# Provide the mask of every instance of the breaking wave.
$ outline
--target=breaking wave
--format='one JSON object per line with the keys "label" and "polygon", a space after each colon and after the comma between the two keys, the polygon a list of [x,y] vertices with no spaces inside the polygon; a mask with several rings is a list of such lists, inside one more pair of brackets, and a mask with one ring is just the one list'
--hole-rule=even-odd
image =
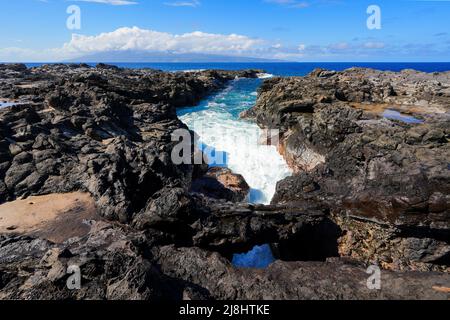
{"label": "breaking wave", "polygon": [[192,130],[198,135],[201,143],[201,148],[208,157],[210,166],[226,166],[234,172],[243,176],[251,188],[249,199],[251,203],[269,204],[275,193],[277,182],[292,174],[292,173],[282,156],[278,152],[276,146],[269,146],[261,143],[261,137],[264,136],[264,131],[258,127],[255,123],[239,119],[239,114],[253,106],[257,100],[254,93],[261,81],[256,79],[240,79],[232,81],[229,87],[195,107],[181,109],[178,113],[180,119]]}

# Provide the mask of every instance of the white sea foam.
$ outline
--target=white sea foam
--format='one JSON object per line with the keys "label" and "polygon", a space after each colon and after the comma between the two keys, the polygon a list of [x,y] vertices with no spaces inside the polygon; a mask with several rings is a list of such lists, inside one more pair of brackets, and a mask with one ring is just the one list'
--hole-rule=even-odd
{"label": "white sea foam", "polygon": [[[217,165],[224,164],[234,172],[242,175],[250,186],[251,190],[249,197],[251,203],[269,204],[275,193],[277,182],[292,174],[285,161],[274,146],[261,145],[259,142],[263,131],[254,123],[239,119],[237,115],[254,104],[257,96],[255,90],[257,85],[246,84],[250,80],[242,79],[234,82],[224,90],[200,106],[179,111],[179,117],[184,122],[199,136],[202,143],[206,145],[202,149],[210,161],[210,165]],[[242,268],[265,268],[275,260],[269,245],[257,246],[247,254],[237,254],[233,256],[233,265]]]}
{"label": "white sea foam", "polygon": [[274,77],[274,75],[273,74],[265,73],[258,73],[257,75],[259,79],[265,79]]}
{"label": "white sea foam", "polygon": [[220,103],[212,101],[213,102],[208,102],[208,105],[206,105],[210,108],[216,108],[220,107],[221,108],[225,108],[226,106],[226,104],[222,103]]}
{"label": "white sea foam", "polygon": [[182,70],[182,72],[186,73],[190,73],[201,72],[208,70],[206,69],[190,69],[186,70]]}
{"label": "white sea foam", "polygon": [[261,145],[259,142],[263,132],[256,124],[247,121],[235,119],[232,114],[227,111],[223,103],[218,104],[213,101],[206,105],[220,105],[220,108],[206,109],[181,115],[180,119],[199,136],[202,143],[209,147],[203,150],[213,166],[227,166],[234,172],[242,175],[251,188],[250,202],[269,204],[276,190],[277,182],[292,174],[285,161],[274,146]]}

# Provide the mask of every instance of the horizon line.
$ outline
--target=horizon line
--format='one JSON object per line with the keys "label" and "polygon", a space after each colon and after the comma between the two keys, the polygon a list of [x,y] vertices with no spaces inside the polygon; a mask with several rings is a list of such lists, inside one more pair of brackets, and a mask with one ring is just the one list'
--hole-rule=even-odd
{"label": "horizon line", "polygon": [[0,64],[97,64],[101,63],[108,64],[158,64],[220,64],[234,64],[238,63],[253,64],[272,64],[295,63],[299,64],[306,63],[424,63],[450,63],[450,61],[256,61],[252,62],[246,61],[215,61],[211,62],[205,61],[181,62],[169,62],[165,61],[142,62],[138,61],[130,62],[107,62],[103,61],[75,62],[42,61],[34,62],[20,61],[22,62],[16,61],[11,62],[9,61],[0,61]]}

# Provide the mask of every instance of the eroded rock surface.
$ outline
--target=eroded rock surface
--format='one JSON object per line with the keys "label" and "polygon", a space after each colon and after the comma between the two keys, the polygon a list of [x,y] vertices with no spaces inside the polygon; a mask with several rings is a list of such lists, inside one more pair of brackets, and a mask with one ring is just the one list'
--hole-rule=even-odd
{"label": "eroded rock surface", "polygon": [[[0,236],[0,299],[119,299],[147,300],[270,299],[448,299],[449,276],[445,273],[394,272],[382,271],[381,290],[369,288],[365,265],[337,258],[329,258],[319,262],[315,256],[310,262],[276,262],[264,270],[240,269],[233,267],[223,252],[241,248],[255,237],[273,235],[266,240],[277,241],[276,237],[287,239],[296,238],[290,230],[297,230],[297,235],[313,234],[317,231],[316,242],[323,233],[320,228],[327,220],[325,215],[318,213],[314,215],[289,212],[282,208],[247,208],[247,212],[243,212],[243,208],[228,207],[229,213],[225,212],[226,203],[220,202],[221,209],[207,218],[194,236],[195,245],[173,245],[180,240],[176,235],[150,228],[144,231],[138,231],[122,224],[90,219],[90,231],[84,236],[71,238],[62,243],[56,243],[40,238],[8,235]],[[67,289],[67,282],[73,274],[66,273],[73,266],[81,269],[81,289],[71,290]],[[305,254],[313,247],[318,248],[312,237],[303,239]]]}
{"label": "eroded rock surface", "polygon": [[293,300],[386,299],[448,299],[448,294],[445,290],[449,280],[448,275],[440,273],[398,273],[387,271],[383,273],[381,290],[370,290],[367,285],[367,275],[364,266],[340,260],[332,259],[327,262],[285,262],[277,261],[264,270],[235,269],[218,254],[202,251],[196,248],[190,248],[176,249],[172,247],[162,247],[156,255],[161,264],[161,269],[174,277],[183,279],[207,289],[215,299],[237,300]]}
{"label": "eroded rock surface", "polygon": [[[351,69],[341,72],[328,71],[319,69],[305,77],[277,78],[267,80],[260,90],[257,105],[242,116],[255,118],[261,127],[278,128],[282,131],[280,150],[297,173],[279,183],[273,203],[295,206],[299,203],[314,203],[328,209],[343,232],[340,242],[340,254],[368,262],[379,263],[388,269],[439,270],[449,271],[450,261],[450,143],[450,72],[429,74],[408,70],[399,73],[385,72],[366,69]],[[421,121],[391,120],[383,116],[384,110],[398,110]]]}
{"label": "eroded rock surface", "polygon": [[242,175],[234,174],[229,168],[212,167],[203,175],[197,179],[194,180],[192,184],[191,191],[195,193],[199,193],[207,195],[209,197],[217,199],[224,199],[233,202],[243,202],[249,195],[250,188]]}
{"label": "eroded rock surface", "polygon": [[172,142],[171,135],[177,129],[186,128],[176,116],[176,107],[192,105],[213,91],[221,88],[229,80],[242,76],[256,77],[257,71],[228,72],[207,71],[196,73],[168,73],[152,70],[131,70],[102,65],[92,68],[85,65],[51,65],[28,69],[13,65],[0,68],[0,98],[26,100],[30,103],[0,109],[0,202],[10,201],[24,196],[77,191],[89,192],[93,195],[102,215],[108,219],[129,222],[152,205],[164,193],[163,189],[189,189],[194,168],[190,165],[176,166],[171,160],[171,152],[176,142]]}
{"label": "eroded rock surface", "polygon": [[[340,73],[318,70],[309,77],[268,80],[262,87],[257,107],[247,113],[257,117],[259,125],[280,127],[284,136],[281,150],[299,173],[279,183],[276,198],[271,206],[242,203],[249,189],[243,178],[225,169],[173,164],[170,158],[173,131],[185,127],[176,116],[175,108],[193,104],[236,77],[255,77],[262,71],[169,73],[152,70],[129,70],[101,64],[94,68],[84,65],[51,65],[28,69],[22,65],[0,65],[0,100],[17,104],[0,109],[0,299],[125,299],[148,300],[217,299],[449,299],[450,275],[444,272],[448,266],[448,173],[442,166],[447,158],[448,125],[441,111],[448,96],[445,74],[427,75],[410,71],[394,74],[359,69]],[[404,105],[409,102],[441,112],[419,126],[383,120],[370,112],[372,100],[395,98]],[[265,270],[237,269],[230,264],[233,254],[247,252],[254,246],[270,243],[277,261]],[[367,266],[375,262],[392,271],[383,270],[381,291],[367,288]],[[68,269],[79,267],[81,274],[81,288],[73,291],[67,287]],[[329,91],[333,99],[323,98],[317,103],[310,103],[310,97],[322,90]],[[391,79],[403,80],[403,94]],[[420,93],[418,88],[432,90],[430,94]],[[367,82],[363,95],[356,92]],[[23,219],[12,214],[15,209]]]}

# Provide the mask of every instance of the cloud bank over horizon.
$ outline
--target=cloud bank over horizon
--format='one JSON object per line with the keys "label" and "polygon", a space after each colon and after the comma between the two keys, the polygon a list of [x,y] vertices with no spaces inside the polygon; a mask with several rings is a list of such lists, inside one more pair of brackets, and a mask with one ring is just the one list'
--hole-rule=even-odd
{"label": "cloud bank over horizon", "polygon": [[195,52],[210,53],[240,53],[250,51],[263,43],[263,41],[258,39],[253,39],[244,35],[232,34],[227,35],[207,33],[199,31],[177,35],[175,34],[144,29],[137,27],[123,27],[112,32],[104,33],[94,36],[89,36],[74,34],[70,42],[64,45],[63,50],[68,52],[89,53],[94,52],[117,51],[133,50],[146,51],[172,51],[180,53],[191,53]]}
{"label": "cloud bank over horizon", "polygon": [[60,61],[70,59],[89,54],[95,53],[115,51],[138,51],[188,53],[221,54],[237,56],[242,56],[247,53],[256,52],[263,49],[264,40],[252,38],[243,35],[233,34],[219,34],[207,33],[199,31],[181,34],[174,34],[135,27],[123,27],[111,32],[107,32],[96,35],[90,36],[79,34],[73,34],[71,40],[63,45],[59,48],[52,48],[41,50],[13,47],[0,49],[0,60],[5,61]]}
{"label": "cloud bank over horizon", "polygon": [[440,51],[429,44],[418,45],[414,44],[394,46],[372,38],[362,39],[356,39],[346,42],[340,42],[321,45],[300,43],[294,46],[237,34],[218,34],[199,31],[181,34],[175,34],[135,27],[122,27],[110,32],[106,32],[95,35],[72,34],[71,40],[65,43],[61,47],[39,50],[28,48],[11,47],[7,48],[0,48],[0,61],[9,62],[54,62],[70,60],[92,54],[99,53],[123,51],[156,52],[169,52],[177,54],[195,53],[202,54],[225,55],[236,57],[249,57],[265,59],[273,59],[291,61],[327,61],[338,60],[346,56],[354,57],[355,61],[369,59],[376,54],[393,57],[406,56],[412,52],[419,54],[427,54]]}

